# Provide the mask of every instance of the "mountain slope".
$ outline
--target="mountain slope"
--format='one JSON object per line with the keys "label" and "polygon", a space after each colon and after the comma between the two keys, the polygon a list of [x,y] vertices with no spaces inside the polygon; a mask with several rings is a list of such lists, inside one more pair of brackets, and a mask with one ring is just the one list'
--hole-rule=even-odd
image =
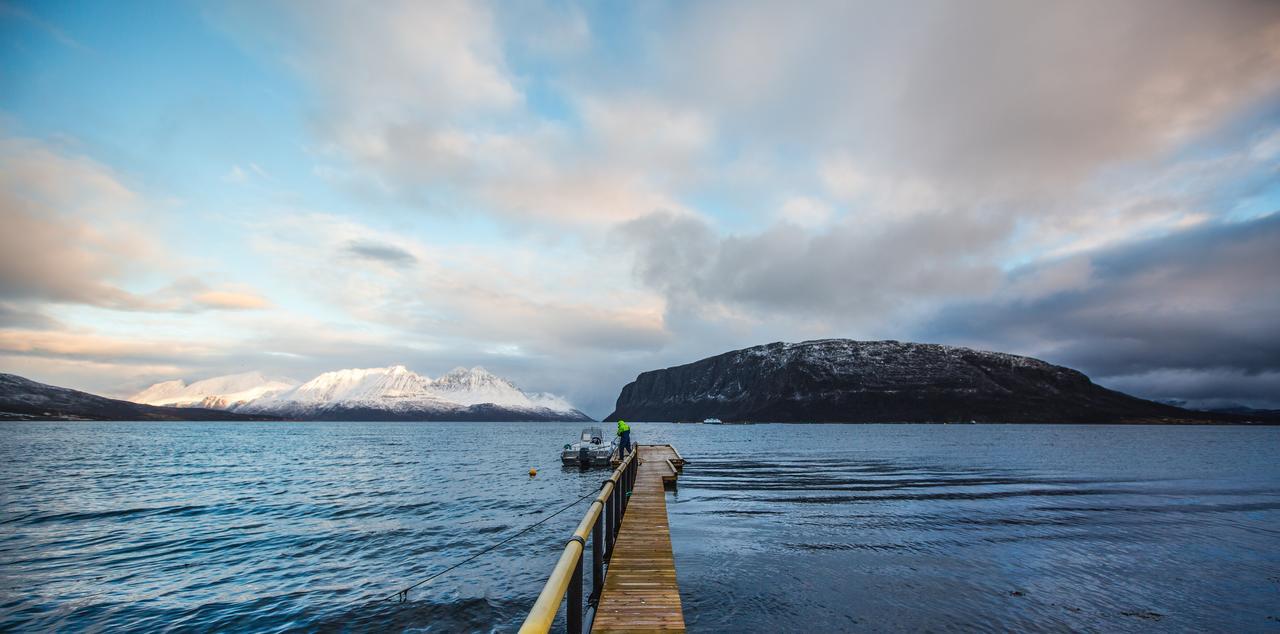
{"label": "mountain slope", "polygon": [[197,381],[189,385],[180,380],[167,381],[156,384],[128,399],[136,403],[161,406],[190,407],[201,407],[219,409],[232,409],[240,405],[294,388],[298,383],[289,380],[268,378],[259,372],[249,372]]}
{"label": "mountain slope", "polygon": [[[510,382],[480,368],[458,368],[435,380],[398,365],[384,368],[350,369],[327,372],[299,385],[271,382],[256,373],[211,379],[194,383],[180,391],[181,382],[170,381],[157,384],[135,396],[133,400],[156,399],[162,402],[201,404],[233,411],[307,420],[479,420],[504,421],[592,420],[562,399],[546,394],[527,394]],[[196,386],[214,386],[222,390],[200,389]]]}
{"label": "mountain slope", "polygon": [[774,343],[721,354],[689,364],[643,373],[622,389],[614,412],[605,420],[700,420],[711,416],[727,421],[819,422],[1198,422],[1235,420],[1143,400],[1095,385],[1083,373],[1028,357],[931,344],[832,339],[797,343]]}
{"label": "mountain slope", "polygon": [[40,383],[16,375],[0,373],[0,420],[52,419],[113,420],[264,420],[270,417],[249,415],[220,410],[189,407],[159,407],[103,397],[87,393]]}

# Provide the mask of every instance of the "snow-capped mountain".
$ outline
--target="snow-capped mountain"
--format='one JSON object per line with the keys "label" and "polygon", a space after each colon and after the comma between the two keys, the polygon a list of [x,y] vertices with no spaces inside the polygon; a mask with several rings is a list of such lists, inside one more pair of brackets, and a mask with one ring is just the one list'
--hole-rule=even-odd
{"label": "snow-capped mountain", "polygon": [[[400,365],[383,368],[347,369],[324,373],[302,384],[268,380],[255,373],[210,379],[185,386],[180,382],[170,381],[154,385],[131,399],[139,403],[194,404],[247,413],[317,420],[590,420],[563,399],[552,395],[525,393],[512,383],[481,368],[458,368],[436,379],[417,374]],[[208,387],[225,385],[227,393],[216,392]],[[246,394],[256,394],[251,398],[237,398]]]}
{"label": "snow-capped mountain", "polygon": [[36,382],[16,375],[0,373],[0,420],[117,420],[136,421],[223,420],[262,420],[266,417],[195,407],[161,407],[114,399],[66,388]]}
{"label": "snow-capped mountain", "polygon": [[532,407],[543,407],[554,410],[571,410],[575,409],[565,400],[549,393],[526,393],[509,381],[486,371],[482,368],[469,369],[458,367],[435,380],[431,386],[434,392],[451,401],[468,405],[489,404],[527,408]]}
{"label": "snow-capped mountain", "polygon": [[248,403],[289,390],[297,385],[296,381],[280,378],[270,378],[257,371],[199,380],[188,385],[181,380],[174,380],[158,383],[128,399],[136,403],[160,406],[189,407],[200,407],[216,409],[233,410]]}

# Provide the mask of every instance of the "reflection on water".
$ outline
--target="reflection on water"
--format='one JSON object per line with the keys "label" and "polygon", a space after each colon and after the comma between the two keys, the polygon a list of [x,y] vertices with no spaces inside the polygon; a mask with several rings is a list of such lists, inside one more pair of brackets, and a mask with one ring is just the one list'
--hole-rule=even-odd
{"label": "reflection on water", "polygon": [[[668,506],[686,617],[692,631],[991,630],[1263,630],[1280,626],[1280,460],[1280,429],[951,425],[683,426],[640,423],[635,432],[646,442],[674,442],[690,461]],[[603,472],[556,468],[559,451],[581,424],[301,423],[25,423],[0,425],[0,630],[86,629],[224,631],[352,630],[507,631],[519,625],[581,513],[569,511],[504,547],[411,593],[405,604],[375,600],[457,562],[599,486]]]}

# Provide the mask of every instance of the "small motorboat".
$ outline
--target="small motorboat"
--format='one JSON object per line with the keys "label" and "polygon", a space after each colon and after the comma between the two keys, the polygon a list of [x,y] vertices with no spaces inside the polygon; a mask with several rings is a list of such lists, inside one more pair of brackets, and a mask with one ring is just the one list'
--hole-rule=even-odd
{"label": "small motorboat", "polygon": [[704,424],[722,424],[721,420],[717,418],[708,418],[703,421]]}
{"label": "small motorboat", "polygon": [[619,442],[615,436],[606,440],[601,427],[589,427],[583,429],[577,442],[565,444],[562,451],[562,462],[566,465],[575,465],[584,467],[593,466],[608,466],[613,455],[617,449]]}

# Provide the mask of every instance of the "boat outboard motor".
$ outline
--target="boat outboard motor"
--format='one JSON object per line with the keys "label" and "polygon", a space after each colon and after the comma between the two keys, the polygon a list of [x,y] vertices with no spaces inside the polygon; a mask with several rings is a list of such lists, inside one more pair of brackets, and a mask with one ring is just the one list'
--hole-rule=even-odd
{"label": "boat outboard motor", "polygon": [[590,465],[591,460],[589,450],[587,446],[583,446],[579,448],[578,457],[580,465]]}

